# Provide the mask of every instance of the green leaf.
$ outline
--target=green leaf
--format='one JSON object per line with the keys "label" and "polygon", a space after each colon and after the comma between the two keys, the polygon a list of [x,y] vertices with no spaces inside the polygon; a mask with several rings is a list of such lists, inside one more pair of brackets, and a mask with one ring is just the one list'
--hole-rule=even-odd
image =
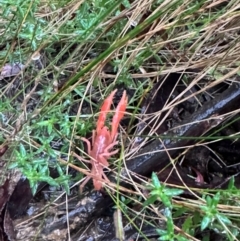
{"label": "green leaf", "polygon": [[18,13],[21,17],[23,19],[25,15],[24,10],[19,6],[15,6],[17,7],[17,11]]}
{"label": "green leaf", "polygon": [[216,207],[219,202],[220,198],[220,193],[218,192],[219,193],[215,194],[212,200],[212,205],[214,205]]}
{"label": "green leaf", "polygon": [[222,214],[218,214],[216,215],[219,220],[225,224],[228,225],[232,224],[231,220],[224,215]]}
{"label": "green leaf", "polygon": [[152,175],[152,182],[155,188],[161,188],[161,184],[156,174],[156,173],[153,172]]}
{"label": "green leaf", "polygon": [[164,212],[164,216],[168,218],[168,222],[170,218],[171,221],[172,217],[172,212],[169,208],[165,208]]}
{"label": "green leaf", "polygon": [[193,218],[192,219],[194,224],[197,224],[201,222],[202,218],[200,214],[200,212],[196,211],[193,213]]}
{"label": "green leaf", "polygon": [[188,209],[185,207],[179,207],[179,209],[178,207],[176,211],[175,209],[175,213],[174,211],[173,216],[174,218],[181,217],[186,213],[187,213]]}
{"label": "green leaf", "polygon": [[39,171],[39,174],[43,176],[46,175],[48,176],[49,174],[49,170],[48,166],[45,165],[44,167],[43,165]]}
{"label": "green leaf", "polygon": [[206,196],[205,201],[206,199],[207,206],[210,207],[212,206],[212,198],[210,196]]}
{"label": "green leaf", "polygon": [[167,231],[166,230],[158,229],[156,230],[159,235],[165,235]]}
{"label": "green leaf", "polygon": [[49,120],[44,120],[46,121],[41,121],[37,123],[35,123],[39,126],[48,126],[49,124]]}
{"label": "green leaf", "polygon": [[38,186],[37,182],[33,181],[34,180],[29,180],[29,182],[33,195],[35,195],[37,190]]}
{"label": "green leaf", "polygon": [[171,188],[165,188],[164,190],[164,194],[168,196],[177,196],[183,193],[183,190],[179,189]]}
{"label": "green leaf", "polygon": [[172,207],[171,199],[167,196],[166,195],[162,195],[161,198],[161,200],[166,207]]}
{"label": "green leaf", "polygon": [[69,181],[69,177],[71,176],[66,176],[63,172],[61,167],[59,167],[61,166],[57,164],[56,167],[59,174],[59,177],[55,180],[58,182],[62,184],[68,196],[70,194]]}
{"label": "green leaf", "polygon": [[160,189],[161,190],[157,189],[153,189],[150,193],[152,195],[160,196],[162,194],[162,190]]}
{"label": "green leaf", "polygon": [[200,206],[201,209],[205,212],[207,212],[209,209],[209,207],[207,206]]}
{"label": "green leaf", "polygon": [[230,190],[235,189],[235,181],[234,177],[230,177],[232,178],[230,179],[228,185],[228,189],[232,189]]}
{"label": "green leaf", "polygon": [[46,159],[42,158],[37,159],[32,160],[32,162],[31,163],[35,165],[45,165],[46,163]]}
{"label": "green leaf", "polygon": [[193,221],[192,217],[188,217],[187,220],[186,218],[182,226],[183,231],[188,232],[189,230],[193,225]]}
{"label": "green leaf", "polygon": [[171,235],[165,234],[167,235],[162,235],[159,239],[159,240],[168,241],[173,241],[170,236]]}
{"label": "green leaf", "polygon": [[11,162],[13,163],[9,164],[8,168],[11,169],[17,168],[19,166],[18,162]]}
{"label": "green leaf", "polygon": [[49,124],[47,127],[48,134],[50,135],[52,132],[53,128],[52,124]]}
{"label": "green leaf", "polygon": [[131,5],[129,1],[127,0],[123,0],[123,3],[121,3],[125,6],[123,7],[130,8],[131,6]]}
{"label": "green leaf", "polygon": [[201,223],[201,231],[202,231],[209,226],[210,222],[211,222],[211,218],[208,216],[204,216]]}
{"label": "green leaf", "polygon": [[55,186],[59,187],[59,184],[52,178],[48,176],[44,176],[39,178],[42,182],[43,181],[47,182],[49,185],[53,186]]}
{"label": "green leaf", "polygon": [[25,157],[27,154],[24,146],[21,142],[20,145],[20,153],[22,157]]}
{"label": "green leaf", "polygon": [[144,208],[145,207],[149,205],[152,204],[157,200],[157,196],[155,195],[151,196],[143,203]]}
{"label": "green leaf", "polygon": [[179,241],[188,241],[190,240],[182,236],[178,236],[175,238]]}

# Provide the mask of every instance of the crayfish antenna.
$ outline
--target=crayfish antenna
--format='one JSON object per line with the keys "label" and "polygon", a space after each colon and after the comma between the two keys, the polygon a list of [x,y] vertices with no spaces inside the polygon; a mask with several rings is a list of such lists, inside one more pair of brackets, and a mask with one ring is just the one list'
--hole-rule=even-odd
{"label": "crayfish antenna", "polygon": [[111,133],[111,139],[114,140],[116,135],[117,135],[117,130],[120,122],[123,117],[124,116],[128,101],[128,98],[126,94],[126,90],[125,92],[124,90],[123,95],[116,109],[116,113],[114,115],[112,120]]}
{"label": "crayfish antenna", "polygon": [[110,95],[105,99],[101,108],[99,117],[97,122],[97,126],[96,130],[98,134],[101,129],[102,129],[105,124],[105,122],[107,115],[109,112],[113,99],[114,96],[117,91],[117,89],[113,90],[115,91],[112,91]]}

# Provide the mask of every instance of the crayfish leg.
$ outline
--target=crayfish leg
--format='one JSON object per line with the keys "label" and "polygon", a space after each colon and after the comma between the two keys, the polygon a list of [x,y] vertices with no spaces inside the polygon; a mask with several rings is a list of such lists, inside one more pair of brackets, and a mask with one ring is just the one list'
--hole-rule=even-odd
{"label": "crayfish leg", "polygon": [[81,137],[81,140],[85,142],[87,144],[87,148],[88,150],[87,151],[90,156],[91,150],[91,144],[88,139],[87,139],[83,137]]}
{"label": "crayfish leg", "polygon": [[82,157],[76,154],[77,153],[73,153],[71,154],[75,157],[80,161],[86,162],[87,163],[91,163],[91,161],[90,160],[86,160]]}
{"label": "crayfish leg", "polygon": [[106,181],[104,182],[109,182],[110,184],[110,181],[104,172],[102,170],[102,177],[103,177],[102,181],[97,180],[98,179],[93,179],[93,181],[94,189],[98,191],[102,189],[103,185],[104,184],[102,182]]}
{"label": "crayfish leg", "polygon": [[87,176],[83,182],[79,187],[79,191],[81,195],[83,192],[84,187],[91,178],[90,176]]}
{"label": "crayfish leg", "polygon": [[97,126],[96,130],[98,134],[101,129],[102,129],[105,124],[105,122],[107,115],[109,112],[113,99],[114,96],[117,91],[117,89],[113,90],[115,91],[112,91],[110,95],[105,99],[101,108],[100,114],[97,122]]}
{"label": "crayfish leg", "polygon": [[124,116],[128,101],[128,98],[126,94],[126,90],[125,92],[124,90],[123,95],[116,109],[116,111],[114,115],[112,120],[111,131],[111,140],[113,141],[115,139],[117,132],[118,127],[120,122],[123,117]]}

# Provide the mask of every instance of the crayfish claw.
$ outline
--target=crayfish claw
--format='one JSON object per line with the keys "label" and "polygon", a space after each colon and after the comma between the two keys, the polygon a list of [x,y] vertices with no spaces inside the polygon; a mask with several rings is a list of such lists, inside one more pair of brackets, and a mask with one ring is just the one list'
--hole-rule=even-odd
{"label": "crayfish claw", "polygon": [[113,117],[112,122],[112,126],[111,137],[112,141],[114,140],[116,135],[117,135],[117,132],[119,124],[123,117],[124,116],[128,101],[128,98],[126,94],[126,91],[124,90],[122,97],[116,109],[116,111]]}

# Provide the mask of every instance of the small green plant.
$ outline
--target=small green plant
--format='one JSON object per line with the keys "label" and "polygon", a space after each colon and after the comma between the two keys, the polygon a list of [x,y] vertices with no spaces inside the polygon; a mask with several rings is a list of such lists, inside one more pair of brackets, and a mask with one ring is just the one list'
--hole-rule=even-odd
{"label": "small green plant", "polygon": [[172,208],[172,197],[177,196],[183,193],[183,190],[174,188],[169,188],[162,184],[160,182],[156,174],[156,173],[153,172],[152,175],[152,184],[147,188],[150,189],[150,196],[144,203],[145,206],[152,204],[156,201],[161,201],[164,205],[165,206],[169,208]]}
{"label": "small green plant", "polygon": [[164,215],[167,219],[166,224],[166,228],[165,230],[161,229],[158,229],[156,230],[157,232],[160,236],[158,240],[175,241],[175,240],[180,241],[186,241],[190,240],[184,237],[180,234],[176,234],[175,230],[174,225],[172,214],[172,213],[171,209],[167,208],[165,208],[164,213]]}
{"label": "small green plant", "polygon": [[202,218],[201,225],[201,229],[202,231],[211,225],[216,220],[217,220],[221,223],[226,225],[230,225],[231,223],[231,222],[225,215],[220,213],[218,210],[217,206],[219,202],[220,198],[220,193],[218,192],[211,198],[210,196],[206,196],[204,199],[206,200],[206,205],[202,206],[201,205],[201,209],[204,213],[203,220]]}
{"label": "small green plant", "polygon": [[179,195],[183,193],[183,190],[174,188],[169,188],[162,184],[161,183],[158,178],[156,174],[157,173],[152,173],[152,184],[147,188],[150,189],[150,197],[144,202],[144,206],[147,206],[151,204],[155,203],[155,201],[161,201],[165,207],[164,212],[164,216],[167,218],[166,223],[166,229],[157,229],[158,234],[160,235],[159,240],[168,240],[172,241],[176,240],[181,241],[187,241],[187,239],[180,234],[176,234],[175,232],[173,219],[172,214],[173,205],[172,202],[172,198]]}

